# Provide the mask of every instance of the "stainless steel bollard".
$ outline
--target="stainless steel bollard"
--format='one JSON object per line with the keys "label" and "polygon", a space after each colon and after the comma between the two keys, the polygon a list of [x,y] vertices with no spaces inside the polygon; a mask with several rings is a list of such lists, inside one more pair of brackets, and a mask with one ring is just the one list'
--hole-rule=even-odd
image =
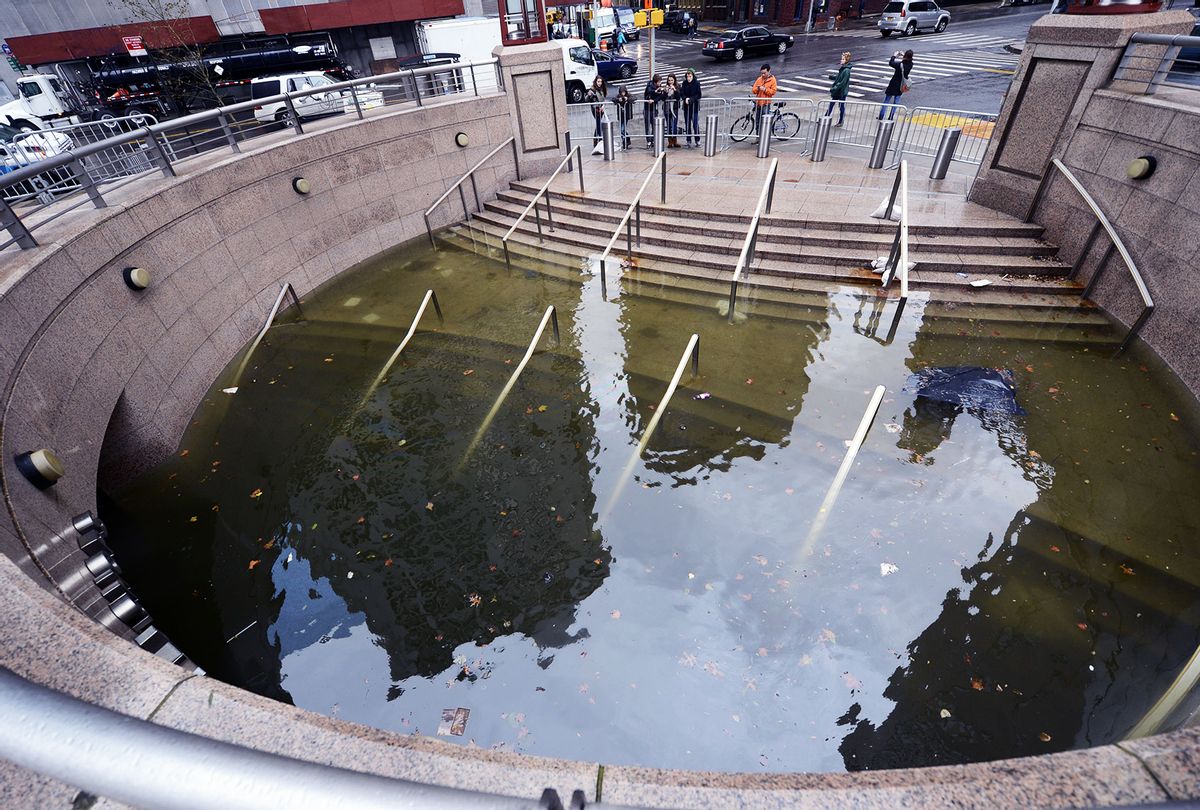
{"label": "stainless steel bollard", "polygon": [[615,145],[614,147],[613,124],[611,121],[603,121],[601,125],[601,132],[603,148],[603,158],[605,162],[614,160]]}
{"label": "stainless steel bollard", "polygon": [[574,161],[570,157],[572,154],[573,147],[571,133],[568,131],[564,133],[565,137],[565,146],[568,157],[566,168],[568,173],[573,171],[573,165]]}
{"label": "stainless steel bollard", "polygon": [[665,151],[665,120],[663,116],[657,116],[654,120],[654,130],[653,134],[654,142],[654,154],[656,157]]}
{"label": "stainless steel bollard", "polygon": [[825,160],[827,144],[831,134],[832,124],[832,115],[826,115],[817,119],[815,126],[813,149],[811,157],[811,162],[821,162]]}
{"label": "stainless steel bollard", "polygon": [[718,130],[718,124],[719,116],[714,114],[706,116],[705,127],[704,156],[709,157],[714,156],[717,148]]}
{"label": "stainless steel bollard", "polygon": [[945,178],[956,149],[961,133],[961,128],[947,128],[942,131],[940,143],[931,168],[930,178],[939,180]]}
{"label": "stainless steel bollard", "polygon": [[769,110],[763,110],[760,118],[757,154],[758,158],[769,158],[771,133],[773,120]]}
{"label": "stainless steel bollard", "polygon": [[868,167],[872,169],[882,168],[885,163],[894,126],[894,120],[879,120],[869,160]]}

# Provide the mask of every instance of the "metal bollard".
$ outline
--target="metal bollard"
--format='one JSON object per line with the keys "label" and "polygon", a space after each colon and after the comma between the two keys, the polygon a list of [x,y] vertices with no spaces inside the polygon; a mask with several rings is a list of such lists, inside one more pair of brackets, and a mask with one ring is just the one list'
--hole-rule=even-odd
{"label": "metal bollard", "polygon": [[718,124],[719,116],[714,114],[706,116],[705,127],[704,156],[709,157],[714,156],[717,148],[718,130]]}
{"label": "metal bollard", "polygon": [[665,150],[665,120],[663,116],[657,116],[654,120],[654,133],[653,131],[654,154],[656,157],[662,154]]}
{"label": "metal bollard", "polygon": [[961,133],[961,128],[947,128],[942,131],[940,143],[931,168],[930,178],[940,180],[945,178],[957,146]]}
{"label": "metal bollard", "polygon": [[813,150],[811,157],[811,162],[820,162],[825,161],[827,145],[831,134],[832,124],[832,115],[826,115],[817,119],[815,123]]}
{"label": "metal bollard", "polygon": [[882,168],[885,162],[894,125],[894,120],[879,120],[871,152],[868,167],[872,169]]}
{"label": "metal bollard", "polygon": [[614,160],[614,153],[615,149],[613,131],[613,122],[604,120],[601,124],[601,133],[603,148],[603,158],[606,162]]}
{"label": "metal bollard", "polygon": [[760,118],[757,154],[758,158],[765,158],[769,157],[770,149],[770,143],[772,124],[772,119],[769,111],[764,111]]}
{"label": "metal bollard", "polygon": [[[564,133],[565,137],[565,146],[568,157],[566,168],[566,171],[569,173],[573,171],[574,160],[570,158],[573,152],[573,149],[571,133],[568,131]],[[581,155],[581,161],[582,159],[582,153]]]}

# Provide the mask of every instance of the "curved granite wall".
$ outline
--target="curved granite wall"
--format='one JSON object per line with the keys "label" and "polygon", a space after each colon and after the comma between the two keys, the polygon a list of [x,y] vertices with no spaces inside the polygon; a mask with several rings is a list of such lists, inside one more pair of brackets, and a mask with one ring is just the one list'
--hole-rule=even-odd
{"label": "curved granite wall", "polygon": [[[214,376],[259,327],[282,282],[291,282],[301,294],[379,250],[422,233],[421,211],[472,163],[512,133],[508,99],[496,96],[337,125],[299,138],[279,137],[250,153],[197,159],[180,178],[131,185],[103,211],[83,212],[42,248],[6,258],[0,288],[0,436],[5,507],[0,535],[0,664],[33,681],[129,715],[255,748],[387,775],[533,798],[550,786],[566,797],[576,788],[624,804],[678,807],[790,806],[854,803],[1006,807],[1122,804],[1200,795],[1193,759],[1198,735],[1190,730],[1134,743],[1009,762],[868,774],[788,775],[681,773],[555,760],[465,748],[415,736],[395,735],[294,709],[176,667],[100,627],[96,617],[121,630],[85,572],[71,516],[94,508],[97,480],[120,481],[174,451],[190,413]],[[72,807],[78,790],[0,762],[0,807]],[[50,490],[37,491],[14,469],[13,454],[45,446],[57,451],[68,476]],[[480,196],[488,196],[512,174],[507,160],[499,159],[480,176]],[[133,264],[153,272],[151,288],[140,294],[123,287],[120,270]],[[313,194],[300,198],[290,187],[298,173],[313,181]],[[458,130],[469,133],[473,147],[461,151],[452,140]]]}

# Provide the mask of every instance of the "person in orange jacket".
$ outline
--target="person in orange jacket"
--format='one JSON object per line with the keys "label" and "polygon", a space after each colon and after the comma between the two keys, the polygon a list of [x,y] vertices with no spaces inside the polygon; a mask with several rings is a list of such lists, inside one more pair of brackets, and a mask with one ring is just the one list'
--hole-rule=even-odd
{"label": "person in orange jacket", "polygon": [[752,95],[757,99],[756,104],[755,132],[757,133],[764,113],[771,102],[777,91],[777,82],[771,71],[770,64],[763,64],[760,69],[760,74],[752,87]]}

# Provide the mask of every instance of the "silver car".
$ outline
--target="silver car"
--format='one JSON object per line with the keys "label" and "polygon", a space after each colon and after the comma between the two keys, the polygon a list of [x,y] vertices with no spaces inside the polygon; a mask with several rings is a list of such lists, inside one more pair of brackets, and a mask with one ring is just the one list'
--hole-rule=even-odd
{"label": "silver car", "polygon": [[923,31],[943,32],[950,22],[950,14],[939,6],[932,0],[893,0],[884,7],[882,15],[877,25],[883,38],[889,37],[893,32],[907,36]]}

